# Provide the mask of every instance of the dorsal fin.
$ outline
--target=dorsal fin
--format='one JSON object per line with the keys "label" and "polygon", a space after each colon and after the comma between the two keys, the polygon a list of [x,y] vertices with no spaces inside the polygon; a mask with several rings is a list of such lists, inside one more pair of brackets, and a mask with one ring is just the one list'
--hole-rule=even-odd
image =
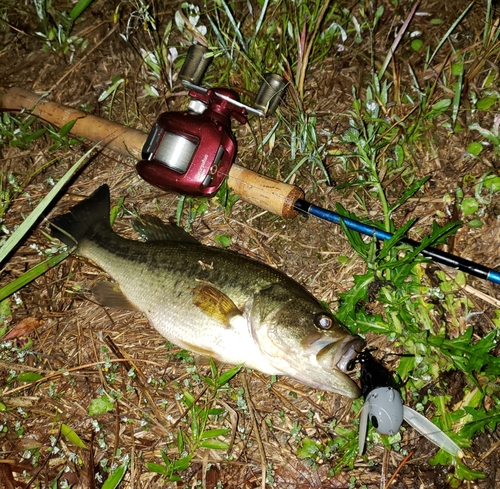
{"label": "dorsal fin", "polygon": [[156,242],[163,241],[196,244],[201,244],[195,238],[174,223],[166,224],[158,217],[153,215],[142,215],[132,221],[132,225],[135,231],[145,240],[149,242]]}

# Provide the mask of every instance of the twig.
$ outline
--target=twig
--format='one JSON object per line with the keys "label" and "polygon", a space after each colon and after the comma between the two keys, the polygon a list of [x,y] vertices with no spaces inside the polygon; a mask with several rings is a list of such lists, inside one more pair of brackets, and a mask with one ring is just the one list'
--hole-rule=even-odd
{"label": "twig", "polygon": [[261,479],[261,489],[265,489],[266,484],[267,464],[266,456],[265,451],[260,434],[259,427],[257,424],[255,416],[253,404],[251,399],[248,385],[247,380],[245,375],[243,375],[242,378],[243,385],[251,419],[261,458],[261,468],[262,472]]}
{"label": "twig", "polygon": [[406,18],[395,39],[384,61],[384,63],[380,69],[378,74],[378,78],[380,81],[391,59],[406,31],[411,21],[420,2],[420,0],[417,0],[414,4],[410,12]]}
{"label": "twig", "polygon": [[[9,390],[0,393],[0,398],[10,395],[43,383],[47,381],[52,380],[60,376],[63,376],[75,371],[84,370],[93,367],[98,367],[104,365],[105,361],[98,361],[60,371],[54,372],[50,374],[43,378]],[[155,362],[150,360],[142,359],[136,359],[133,361],[147,363],[161,368],[163,366]],[[123,359],[110,359],[109,361],[110,363],[128,361]]]}
{"label": "twig", "polygon": [[388,482],[385,487],[385,489],[388,489],[392,483],[399,472],[402,468],[412,456],[414,454],[415,450],[411,450],[409,454],[404,458]]}

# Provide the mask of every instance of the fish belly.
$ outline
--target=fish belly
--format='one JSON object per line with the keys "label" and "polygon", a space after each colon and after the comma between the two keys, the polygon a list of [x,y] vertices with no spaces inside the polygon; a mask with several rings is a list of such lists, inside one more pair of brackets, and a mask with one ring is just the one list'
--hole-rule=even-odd
{"label": "fish belly", "polygon": [[177,270],[175,266],[161,265],[154,260],[132,260],[96,246],[87,244],[81,247],[80,253],[90,259],[112,277],[119,285],[126,298],[140,311],[144,313],[153,327],[170,342],[193,353],[213,358],[220,362],[235,365],[241,364],[270,375],[278,375],[283,373],[272,365],[260,349],[252,335],[248,317],[243,314],[233,317],[228,324],[215,320],[206,314],[193,303],[193,290],[199,283],[199,279],[188,272],[183,274]]}

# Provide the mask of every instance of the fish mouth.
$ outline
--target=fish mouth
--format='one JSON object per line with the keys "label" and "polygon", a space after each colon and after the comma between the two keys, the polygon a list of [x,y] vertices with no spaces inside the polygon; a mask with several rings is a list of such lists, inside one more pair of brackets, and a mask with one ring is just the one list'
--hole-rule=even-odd
{"label": "fish mouth", "polygon": [[359,337],[352,336],[345,338],[339,345],[339,342],[332,342],[320,350],[316,356],[318,363],[322,368],[327,369],[335,368],[344,373],[348,372],[347,367],[350,361],[356,358],[359,352],[361,352],[365,346],[365,341]]}

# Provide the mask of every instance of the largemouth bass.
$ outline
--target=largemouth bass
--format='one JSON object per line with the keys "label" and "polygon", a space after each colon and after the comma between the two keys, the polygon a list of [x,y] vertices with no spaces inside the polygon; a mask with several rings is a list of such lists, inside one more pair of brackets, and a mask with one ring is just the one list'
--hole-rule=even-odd
{"label": "largemouth bass", "polygon": [[144,242],[125,239],[112,231],[109,218],[110,196],[108,185],[103,185],[85,200],[72,207],[69,213],[51,219],[52,234],[70,247],[77,244],[77,251],[108,273],[118,286],[98,286],[96,295],[103,305],[133,308],[143,312],[156,330],[171,342],[185,349],[221,362],[236,365],[241,364],[266,374],[290,376],[309,386],[338,393],[351,398],[359,397],[360,389],[346,373],[348,363],[364,348],[364,340],[346,331],[330,312],[303,287],[283,273],[269,266],[229,250],[205,246],[176,225],[165,225],[157,218],[138,221],[137,226],[149,241]]}

